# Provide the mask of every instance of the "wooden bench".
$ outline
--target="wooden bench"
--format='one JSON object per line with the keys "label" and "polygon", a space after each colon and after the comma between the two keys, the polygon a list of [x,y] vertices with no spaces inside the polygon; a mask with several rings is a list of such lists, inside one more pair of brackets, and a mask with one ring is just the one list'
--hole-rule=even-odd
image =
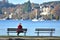
{"label": "wooden bench", "polygon": [[38,37],[39,35],[39,33],[50,33],[50,35],[51,37],[55,30],[54,28],[36,28],[35,30],[35,34],[36,32]]}
{"label": "wooden bench", "polygon": [[[17,28],[7,28],[7,33],[9,36],[9,33],[18,33],[16,32]],[[21,29],[24,31],[20,33],[24,33],[24,36],[26,36],[27,29],[25,28]]]}

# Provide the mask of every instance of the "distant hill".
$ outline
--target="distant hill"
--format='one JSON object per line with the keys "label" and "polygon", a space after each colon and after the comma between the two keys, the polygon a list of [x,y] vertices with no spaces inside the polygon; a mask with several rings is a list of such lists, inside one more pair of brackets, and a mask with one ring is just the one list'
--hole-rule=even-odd
{"label": "distant hill", "polygon": [[[5,3],[3,4],[0,0],[0,8],[7,7],[5,8],[12,7],[16,7],[16,5],[9,3]],[[58,4],[60,4],[60,1],[53,1],[51,2],[46,2],[41,4],[40,5],[54,5],[54,6]],[[30,2],[29,2],[22,4],[24,6],[29,5],[29,6],[32,4],[34,4],[34,7],[39,7],[39,5],[39,4],[33,3],[30,4]],[[31,8],[32,7],[30,7],[30,8]]]}
{"label": "distant hill", "polygon": [[[11,13],[11,12],[12,11],[7,8],[12,7],[13,8],[13,12],[16,13],[16,11],[18,15],[20,11],[21,12],[23,15],[24,16],[28,14],[26,13],[31,13],[33,10],[38,9],[39,11],[38,10],[39,15],[40,15],[40,5],[44,5],[43,6],[43,7],[46,6],[50,6],[54,7],[59,4],[60,4],[60,1],[58,1],[46,2],[39,5],[39,4],[29,2],[31,1],[26,2],[23,4],[15,4],[17,5],[10,3],[2,3],[0,0],[0,14],[4,13],[3,11],[2,13],[2,8],[5,8],[9,10],[9,11],[6,12]],[[39,18],[40,16],[37,15]],[[20,14],[19,17],[20,19]],[[5,9],[4,11],[6,11]],[[18,9],[18,10],[17,11],[17,9]],[[22,10],[20,10],[20,9],[21,9]],[[28,16],[27,15],[27,17],[28,17]],[[3,16],[3,18],[4,18],[4,17]],[[34,18],[34,17],[33,16],[33,18]]]}
{"label": "distant hill", "polygon": [[47,2],[40,4],[43,5],[50,5],[57,6],[55,5],[60,4],[60,1],[53,1],[51,2]]}
{"label": "distant hill", "polygon": [[[0,8],[7,7],[16,7],[16,5],[9,3],[5,3],[3,4],[0,0]],[[47,2],[40,4],[43,5],[51,5],[51,4],[55,5],[60,4],[60,1],[53,1],[51,2]],[[34,3],[34,6],[40,6],[38,4]],[[25,3],[24,5],[28,3],[30,2]],[[23,5],[23,4],[22,3],[22,5]]]}
{"label": "distant hill", "polygon": [[0,8],[7,7],[5,8],[12,7],[16,7],[16,5],[9,3],[4,3],[0,2]]}

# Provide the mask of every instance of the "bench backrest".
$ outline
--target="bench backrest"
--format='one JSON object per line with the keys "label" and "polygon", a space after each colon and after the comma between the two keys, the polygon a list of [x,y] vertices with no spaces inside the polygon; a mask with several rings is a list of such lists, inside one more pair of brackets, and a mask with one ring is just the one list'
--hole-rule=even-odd
{"label": "bench backrest", "polygon": [[35,31],[55,31],[55,29],[53,28],[36,28]]}
{"label": "bench backrest", "polygon": [[[16,28],[7,28],[7,31],[16,31],[18,29]],[[27,31],[27,29],[25,28],[21,29],[24,31]]]}

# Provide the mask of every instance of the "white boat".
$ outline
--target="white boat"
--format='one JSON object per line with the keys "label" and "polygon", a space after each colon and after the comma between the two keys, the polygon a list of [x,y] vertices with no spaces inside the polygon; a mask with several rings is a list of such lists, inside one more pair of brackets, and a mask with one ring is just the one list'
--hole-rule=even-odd
{"label": "white boat", "polygon": [[52,19],[52,21],[58,21],[56,19]]}
{"label": "white boat", "polygon": [[23,21],[23,19],[20,20]]}
{"label": "white boat", "polygon": [[43,17],[42,17],[38,19],[40,21],[44,21]]}
{"label": "white boat", "polygon": [[35,18],[36,19],[31,20],[34,21],[39,21],[39,20]]}
{"label": "white boat", "polygon": [[42,19],[40,20],[38,21],[45,21]]}

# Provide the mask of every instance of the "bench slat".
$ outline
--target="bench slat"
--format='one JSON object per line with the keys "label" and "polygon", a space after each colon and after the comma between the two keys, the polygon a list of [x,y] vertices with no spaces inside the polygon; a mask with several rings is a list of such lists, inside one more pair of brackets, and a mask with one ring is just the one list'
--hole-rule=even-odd
{"label": "bench slat", "polygon": [[[9,33],[17,33],[16,30],[17,32],[17,28],[7,28],[7,33],[9,36]],[[24,31],[22,32],[19,33],[24,33],[24,36],[26,36],[27,29],[25,28],[21,29]]]}
{"label": "bench slat", "polygon": [[[16,28],[8,28],[7,31],[16,31],[18,29]],[[27,29],[25,28],[21,29],[24,31],[27,31]]]}
{"label": "bench slat", "polygon": [[55,31],[55,29],[48,29],[42,28],[38,28],[34,30],[37,31]]}
{"label": "bench slat", "polygon": [[[51,33],[51,32],[39,32],[40,33]],[[39,33],[37,32],[35,32],[35,33]],[[52,34],[53,33],[54,33],[53,31]]]}

